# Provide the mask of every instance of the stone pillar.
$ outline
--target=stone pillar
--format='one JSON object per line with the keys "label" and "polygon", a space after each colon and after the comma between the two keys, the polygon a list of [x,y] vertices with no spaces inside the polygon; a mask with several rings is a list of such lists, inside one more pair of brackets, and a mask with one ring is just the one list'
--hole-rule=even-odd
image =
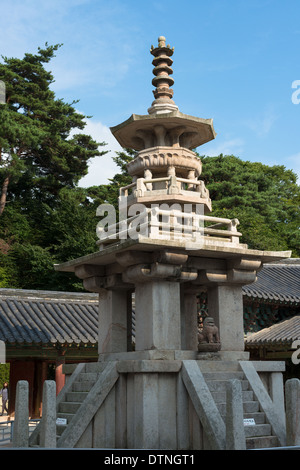
{"label": "stone pillar", "polygon": [[43,387],[43,410],[41,423],[40,446],[44,448],[56,448],[56,385],[54,381],[46,380]]}
{"label": "stone pillar", "polygon": [[226,450],[246,450],[246,444],[243,420],[243,405],[242,388],[240,380],[236,379],[232,379],[227,383],[226,396],[226,418],[225,422],[226,426]]}
{"label": "stone pillar", "polygon": [[[177,449],[178,430],[177,395],[177,391],[178,373],[181,367],[181,361],[157,360],[145,360],[143,361],[134,361],[134,370],[128,362],[123,362],[122,372],[126,373],[127,387],[127,443],[126,447],[130,449]],[[185,407],[184,412],[185,418],[188,412]],[[183,420],[179,421],[182,425]]]}
{"label": "stone pillar", "polygon": [[135,313],[136,350],[163,349],[169,350],[172,349],[181,349],[180,332],[180,284],[176,282],[161,280],[150,280],[144,283],[140,283],[136,285],[135,297],[136,315]]}
{"label": "stone pillar", "polygon": [[286,446],[300,446],[300,414],[299,410],[300,398],[300,382],[298,378],[287,379],[285,386],[286,412]]}
{"label": "stone pillar", "polygon": [[99,333],[98,348],[99,354],[111,352],[122,352],[127,351],[127,290],[123,289],[117,290],[113,290],[101,289],[99,293]]}
{"label": "stone pillar", "polygon": [[192,291],[186,290],[184,284],[181,287],[181,349],[186,350],[192,350],[197,351],[198,347],[198,332],[197,309],[197,300],[196,293]]}
{"label": "stone pillar", "polygon": [[219,333],[221,344],[221,351],[244,351],[244,340],[243,317],[243,309],[242,288],[240,285],[236,286],[232,285],[216,285],[208,288],[208,310],[209,316],[213,317],[219,329]]}
{"label": "stone pillar", "polygon": [[131,311],[130,307],[131,303],[131,296],[128,294],[132,292],[134,285],[123,283],[121,274],[122,268],[119,266],[103,266],[84,264],[76,267],[75,272],[76,276],[83,280],[83,284],[86,290],[99,293],[99,320],[98,353],[124,352],[128,350],[129,338],[127,334],[130,325]]}
{"label": "stone pillar", "polygon": [[29,433],[29,428],[28,424],[29,416],[29,383],[25,380],[21,380],[17,382],[16,394],[15,417],[14,423],[12,444],[14,448],[24,447],[28,447]]}

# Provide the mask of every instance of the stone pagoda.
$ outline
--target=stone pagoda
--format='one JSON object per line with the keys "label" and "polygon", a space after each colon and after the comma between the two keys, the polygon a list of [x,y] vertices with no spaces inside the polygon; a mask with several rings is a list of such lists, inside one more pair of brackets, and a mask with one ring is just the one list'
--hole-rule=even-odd
{"label": "stone pagoda", "polygon": [[[174,51],[161,35],[156,48],[152,46],[154,99],[147,115],[134,115],[110,130],[122,147],[134,149],[138,154],[127,166],[133,182],[120,190],[119,206],[122,217],[107,228],[100,224],[97,229],[99,250],[86,256],[54,266],[57,271],[72,272],[81,279],[86,290],[99,293],[99,362],[95,364],[79,364],[58,399],[58,406],[62,405],[80,376],[83,382],[90,373],[93,386],[62,432],[57,447],[97,447],[143,449],[209,449],[226,447],[226,421],[217,405],[205,374],[215,374],[214,381],[225,374],[244,374],[259,397],[260,371],[271,374],[273,387],[270,391],[274,403],[266,411],[275,438],[284,443],[284,419],[280,400],[282,364],[273,362],[260,366],[249,361],[244,347],[242,286],[254,282],[263,263],[290,257],[290,253],[252,250],[240,242],[241,233],[237,230],[238,220],[213,217],[209,192],[201,179],[201,160],[192,150],[216,137],[212,121],[181,113],[173,100],[172,56]],[[203,291],[207,292],[209,318],[198,338],[197,295]],[[104,215],[100,205],[98,216]]]}

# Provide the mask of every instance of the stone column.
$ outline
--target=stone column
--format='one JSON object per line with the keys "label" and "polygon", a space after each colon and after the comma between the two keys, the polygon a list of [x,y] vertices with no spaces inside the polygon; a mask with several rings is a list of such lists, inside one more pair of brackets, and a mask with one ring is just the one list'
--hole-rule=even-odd
{"label": "stone column", "polygon": [[213,317],[219,329],[219,333],[221,344],[221,351],[244,351],[244,340],[243,317],[243,309],[242,288],[240,285],[236,286],[232,285],[216,285],[208,288],[208,310],[209,316]]}
{"label": "stone column", "polygon": [[172,349],[181,349],[180,332],[180,284],[176,282],[161,280],[150,280],[147,282],[137,284],[135,292],[135,312],[136,350],[163,349],[169,350]]}
{"label": "stone column", "polygon": [[254,282],[256,278],[256,273],[262,262],[258,260],[250,260],[236,257],[228,260],[218,260],[213,264],[208,260],[201,261],[199,275],[195,283],[207,287],[208,299],[208,312],[209,316],[214,318],[216,324],[219,329],[219,333],[221,345],[221,351],[244,352],[244,346],[243,307],[243,299],[242,286]]}
{"label": "stone column", "polygon": [[124,289],[116,290],[99,289],[99,329],[98,350],[99,354],[111,352],[122,352],[127,351],[127,290]]}
{"label": "stone column", "polygon": [[181,350],[181,315],[180,282],[185,282],[196,277],[198,273],[192,270],[186,271],[184,267],[188,256],[184,254],[166,250],[162,250],[155,253],[133,253],[121,256],[117,260],[127,269],[123,272],[122,278],[124,283],[132,283],[135,287],[135,347],[136,351],[159,349],[164,350]]}
{"label": "stone column", "polygon": [[192,350],[197,351],[198,347],[198,332],[197,309],[197,302],[196,291],[191,291],[186,289],[184,283],[181,286],[181,349],[186,350]]}
{"label": "stone column", "polygon": [[99,354],[103,353],[126,352],[129,346],[128,329],[131,325],[130,319],[131,317],[131,296],[128,294],[133,291],[133,286],[129,284],[123,284],[121,271],[123,270],[118,265],[110,266],[103,266],[85,264],[78,266],[75,270],[76,276],[83,280],[83,284],[86,290],[99,293],[99,321],[98,350]]}

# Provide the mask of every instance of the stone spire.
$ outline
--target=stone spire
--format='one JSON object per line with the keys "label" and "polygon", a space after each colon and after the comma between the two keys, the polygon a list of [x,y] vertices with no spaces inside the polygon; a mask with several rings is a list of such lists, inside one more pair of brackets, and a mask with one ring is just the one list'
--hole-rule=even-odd
{"label": "stone spire", "polygon": [[[213,127],[213,123],[212,119],[204,119],[181,113],[173,100],[173,93],[172,86],[175,80],[170,76],[174,73],[171,67],[173,63],[172,56],[175,49],[166,44],[166,40],[164,36],[159,36],[157,47],[151,46],[150,52],[154,57],[152,63],[154,66],[152,84],[156,87],[153,91],[155,99],[148,110],[148,114],[140,115],[133,114],[125,121],[116,126],[111,127],[111,131],[119,143],[123,148],[131,148],[138,151],[142,151],[149,148],[160,147],[183,148],[191,150],[210,141],[215,138],[216,134]],[[195,163],[197,160],[199,166],[199,158],[195,156]]]}
{"label": "stone spire", "polygon": [[171,58],[175,49],[166,44],[166,39],[163,35],[158,38],[158,47],[151,46],[150,52],[154,57],[152,63],[154,66],[153,73],[156,77],[152,79],[152,83],[156,88],[153,92],[155,99],[148,111],[149,114],[158,114],[167,113],[178,110],[178,108],[172,99],[173,95],[173,91],[170,87],[174,84],[174,79],[170,75],[174,73],[171,67],[173,61]]}

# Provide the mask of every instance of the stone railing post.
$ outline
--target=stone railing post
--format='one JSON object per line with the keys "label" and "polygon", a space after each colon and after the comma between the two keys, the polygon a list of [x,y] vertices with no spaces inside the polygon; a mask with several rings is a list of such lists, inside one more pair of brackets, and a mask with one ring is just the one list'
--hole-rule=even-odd
{"label": "stone railing post", "polygon": [[15,416],[13,431],[12,447],[16,448],[28,448],[29,434],[29,386],[28,381],[22,380],[17,382],[16,393]]}
{"label": "stone railing post", "polygon": [[286,410],[286,446],[293,446],[300,445],[300,380],[296,378],[293,378],[286,381],[285,388]]}
{"label": "stone railing post", "polygon": [[229,381],[227,385],[226,396],[226,450],[246,450],[246,444],[243,420],[243,407],[242,390],[241,383],[238,379],[234,379]]}
{"label": "stone railing post", "polygon": [[45,380],[43,387],[43,404],[41,425],[40,440],[40,447],[47,448],[56,448],[56,385],[55,381]]}
{"label": "stone railing post", "polygon": [[[229,225],[228,229],[232,232],[237,232],[237,227],[239,224],[239,220],[235,218],[236,219],[232,219]],[[239,236],[237,236],[231,235],[231,242],[234,244],[239,244]]]}

